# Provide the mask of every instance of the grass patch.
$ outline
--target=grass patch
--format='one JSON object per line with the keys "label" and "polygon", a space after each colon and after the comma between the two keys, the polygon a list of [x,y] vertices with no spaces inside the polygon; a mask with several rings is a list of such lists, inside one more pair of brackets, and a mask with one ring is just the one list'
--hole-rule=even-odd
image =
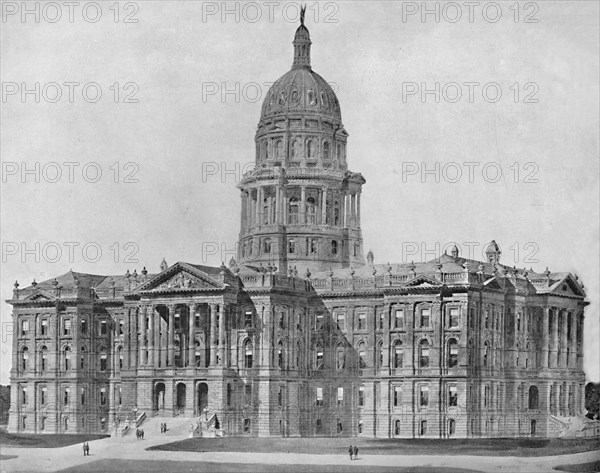
{"label": "grass patch", "polygon": [[57,448],[99,439],[109,437],[108,435],[86,434],[15,434],[9,433],[4,430],[0,430],[0,445],[4,447],[39,448]]}
{"label": "grass patch", "polygon": [[600,471],[600,461],[596,461],[587,463],[568,465],[561,465],[554,467],[555,470],[571,472],[578,473],[595,473]]}
{"label": "grass patch", "polygon": [[[191,462],[187,461],[141,461],[119,460],[98,460],[85,465],[85,473],[115,472],[148,473],[180,473],[199,472],[222,473],[280,473],[284,471],[288,473],[344,473],[348,472],[355,473],[480,473],[476,470],[432,467],[389,467],[360,465],[360,460],[353,462],[359,465],[354,467],[348,460],[348,465],[314,465],[280,464],[276,465],[243,463]],[[59,471],[61,473],[80,473],[82,469],[81,465]]]}
{"label": "grass patch", "polygon": [[359,454],[372,455],[417,455],[438,454],[442,452],[447,455],[514,456],[535,457],[577,453],[600,449],[600,439],[451,439],[388,439],[326,438],[275,438],[265,439],[229,437],[227,438],[193,438],[151,447],[147,450],[203,452],[307,453],[312,454],[324,454],[347,455],[348,444],[359,445]]}

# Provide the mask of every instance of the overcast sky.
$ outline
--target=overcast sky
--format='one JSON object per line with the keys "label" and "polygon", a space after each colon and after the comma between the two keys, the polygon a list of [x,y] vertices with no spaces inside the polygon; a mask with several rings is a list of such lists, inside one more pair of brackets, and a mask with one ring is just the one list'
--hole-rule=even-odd
{"label": "overcast sky", "polygon": [[[254,160],[254,136],[267,86],[289,70],[293,59],[291,42],[298,23],[297,4],[285,2],[228,4],[230,13],[224,16],[221,2],[140,2],[114,4],[101,2],[101,14],[83,1],[70,13],[64,4],[60,13],[41,2],[39,14],[21,15],[21,2],[4,2],[0,55],[3,89],[1,121],[2,191],[2,300],[10,299],[14,280],[24,286],[72,270],[100,274],[123,274],[128,269],[158,271],[161,259],[218,265],[232,256],[239,229],[240,198],[235,186],[242,169]],[[449,242],[458,242],[462,255],[480,258],[484,245],[494,238],[503,249],[502,263],[528,268],[577,273],[588,294],[585,325],[585,367],[589,379],[599,381],[599,277],[598,2],[531,2],[514,7],[514,2],[499,2],[500,10],[484,1],[471,12],[466,4],[429,3],[432,13],[421,16],[421,2],[343,2],[310,3],[305,22],[311,33],[313,69],[333,84],[341,104],[344,124],[349,134],[348,157],[350,168],[366,177],[362,200],[364,248],[373,250],[376,263],[431,259]],[[2,347],[0,382],[8,383],[11,347],[10,305],[1,303]],[[22,95],[24,88],[35,91],[38,82],[40,92]],[[34,172],[22,176],[23,163]]]}

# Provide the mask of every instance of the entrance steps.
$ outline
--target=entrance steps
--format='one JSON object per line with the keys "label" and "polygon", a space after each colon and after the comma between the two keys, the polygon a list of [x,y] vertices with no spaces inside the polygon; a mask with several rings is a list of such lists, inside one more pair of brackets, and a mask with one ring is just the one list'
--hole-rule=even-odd
{"label": "entrance steps", "polygon": [[[181,437],[188,436],[191,425],[197,422],[197,418],[183,417],[179,416],[175,417],[165,417],[157,416],[155,417],[150,417],[139,427],[144,430],[145,436],[152,435],[152,437],[159,436],[166,436]],[[167,427],[167,432],[161,434],[161,429],[160,427],[162,423],[166,423]]]}

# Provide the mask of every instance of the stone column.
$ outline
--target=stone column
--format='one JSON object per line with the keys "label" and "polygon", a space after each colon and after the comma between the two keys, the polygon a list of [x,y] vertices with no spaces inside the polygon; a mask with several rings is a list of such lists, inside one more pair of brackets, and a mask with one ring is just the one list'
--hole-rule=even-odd
{"label": "stone column", "polygon": [[344,194],[344,205],[343,222],[343,226],[345,227],[349,227],[350,225],[349,210],[350,202],[350,198],[349,194]]}
{"label": "stone column", "polygon": [[543,308],[542,319],[542,355],[541,368],[548,368],[549,358],[549,320],[551,316],[551,311],[548,307]]}
{"label": "stone column", "polygon": [[255,214],[254,219],[254,225],[256,226],[260,225],[260,207],[261,209],[260,200],[261,195],[260,197],[261,191],[260,193],[260,188],[256,188],[256,193],[257,197],[256,197],[254,213]]}
{"label": "stone column", "polygon": [[138,330],[139,334],[138,336],[139,342],[138,344],[139,348],[138,365],[139,367],[147,365],[147,360],[145,355],[145,351],[147,346],[146,339],[146,306],[141,306],[138,310]]}
{"label": "stone column", "polygon": [[300,218],[299,224],[303,224],[302,225],[306,224],[306,187],[302,185],[301,189],[300,210],[299,220]]}
{"label": "stone column", "polygon": [[175,366],[174,353],[174,336],[175,328],[174,324],[175,306],[171,305],[168,308],[168,338],[167,342],[168,346],[168,360],[167,365],[173,367]]}
{"label": "stone column", "polygon": [[132,332],[131,328],[132,324],[132,308],[128,308],[127,313],[126,320],[124,324],[124,351],[123,369],[130,369],[131,357],[134,342],[131,339],[130,335]]}
{"label": "stone column", "polygon": [[326,224],[327,220],[327,188],[322,189],[322,210],[321,208],[322,213],[321,218],[321,222],[322,224]]}
{"label": "stone column", "polygon": [[554,368],[558,366],[558,352],[557,354],[558,346],[558,318],[559,310],[556,308],[552,308],[551,310],[553,317],[552,316],[551,333],[551,345],[549,365],[550,367]]}
{"label": "stone column", "polygon": [[576,318],[576,314],[571,312],[568,313],[570,328],[570,337],[567,342],[569,347],[569,357],[567,361],[567,366],[571,368],[576,368],[577,356],[577,348],[576,337],[577,333]]}
{"label": "stone column", "polygon": [[192,303],[188,304],[189,309],[188,332],[188,337],[189,341],[188,346],[188,367],[195,367],[195,329],[196,305]]}
{"label": "stone column", "polygon": [[569,323],[568,317],[568,313],[566,310],[562,310],[563,317],[560,337],[559,341],[561,349],[561,354],[559,362],[559,366],[563,368],[567,366],[567,337],[568,321]]}
{"label": "stone column", "polygon": [[225,344],[226,346],[225,337],[225,329],[226,319],[225,321],[228,306],[224,304],[220,305],[219,320],[219,325],[218,329],[219,333],[219,345],[218,349],[219,353],[219,364],[222,366],[226,366],[225,353]]}
{"label": "stone column", "polygon": [[360,203],[361,193],[357,193],[356,196],[356,227],[359,228],[361,227],[361,220]]}
{"label": "stone column", "polygon": [[282,206],[281,191],[280,187],[276,186],[275,189],[275,214],[274,223],[277,224],[281,224],[281,208]]}
{"label": "stone column", "polygon": [[210,324],[210,366],[215,366],[216,364],[217,348],[216,344],[217,338],[217,330],[216,321],[217,305],[214,303],[209,304]]}
{"label": "stone column", "polygon": [[246,213],[247,208],[245,198],[245,193],[243,190],[240,194],[241,202],[241,230],[243,233],[247,226],[247,211]]}
{"label": "stone column", "polygon": [[156,307],[153,307],[154,334],[154,368],[157,368],[161,366],[161,321],[162,317]]}

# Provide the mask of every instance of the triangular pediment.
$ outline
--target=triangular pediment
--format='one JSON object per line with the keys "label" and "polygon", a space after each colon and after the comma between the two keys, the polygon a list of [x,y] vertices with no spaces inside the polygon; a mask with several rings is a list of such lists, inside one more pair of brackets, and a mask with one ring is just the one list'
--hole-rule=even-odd
{"label": "triangular pediment", "polygon": [[423,275],[419,275],[414,278],[408,281],[403,285],[406,287],[419,288],[438,287],[442,286],[442,283],[434,279]]}
{"label": "triangular pediment", "polygon": [[222,283],[213,279],[208,274],[193,266],[183,263],[178,263],[165,270],[135,289],[135,292],[147,291],[154,292],[176,291],[221,289],[224,287]]}
{"label": "triangular pediment", "polygon": [[553,294],[566,296],[585,297],[585,293],[583,289],[577,281],[569,274],[564,278],[553,285],[551,292]]}
{"label": "triangular pediment", "polygon": [[43,290],[39,289],[37,289],[37,290],[23,299],[24,300],[32,302],[37,302],[52,301],[56,300],[55,296]]}
{"label": "triangular pediment", "polygon": [[499,282],[496,277],[492,277],[483,283],[483,285],[486,289],[497,290],[504,290],[504,288]]}

